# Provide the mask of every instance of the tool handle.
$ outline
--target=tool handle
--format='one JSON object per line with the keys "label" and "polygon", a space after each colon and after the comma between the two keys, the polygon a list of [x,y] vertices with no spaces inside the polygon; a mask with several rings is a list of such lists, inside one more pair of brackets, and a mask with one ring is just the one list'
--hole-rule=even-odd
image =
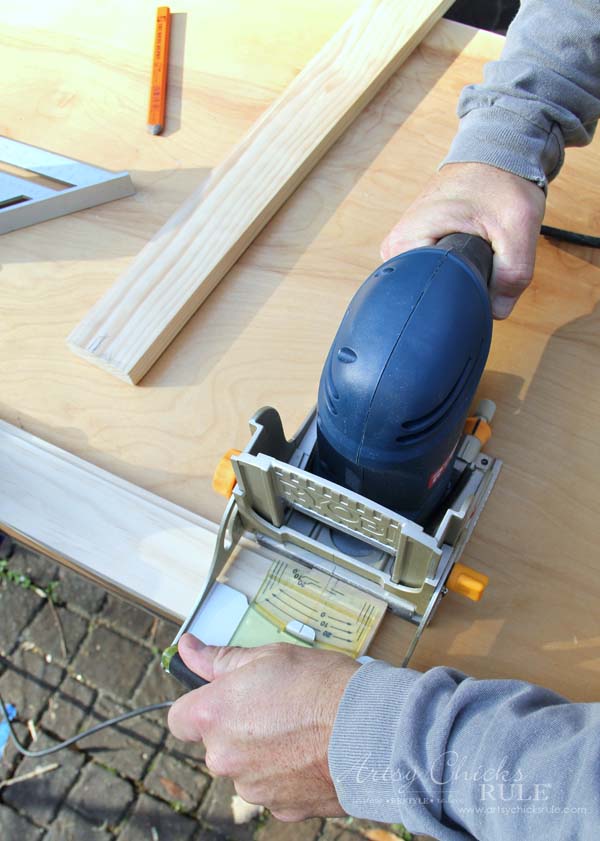
{"label": "tool handle", "polygon": [[462,233],[454,233],[444,237],[437,242],[436,247],[454,253],[469,264],[480,278],[486,289],[491,277],[493,261],[493,252],[490,243],[481,237],[474,235]]}
{"label": "tool handle", "polygon": [[192,690],[206,685],[210,682],[191,671],[186,665],[177,651],[171,658],[169,665],[169,673],[173,676],[183,685],[188,689]]}

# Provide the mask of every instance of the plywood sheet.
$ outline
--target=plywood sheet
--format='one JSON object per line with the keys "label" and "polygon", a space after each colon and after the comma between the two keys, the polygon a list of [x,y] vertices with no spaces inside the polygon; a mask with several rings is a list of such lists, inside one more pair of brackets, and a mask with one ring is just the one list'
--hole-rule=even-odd
{"label": "plywood sheet", "polygon": [[[291,434],[314,403],[323,360],[351,295],[378,263],[378,244],[442,159],[456,127],[455,104],[462,85],[480,79],[484,63],[499,54],[503,39],[444,21],[438,25],[320,163],[183,330],[136,390],[81,362],[66,350],[64,338],[199,179],[199,172],[215,165],[349,14],[353,3],[281,2],[271,17],[272,3],[232,3],[189,3],[183,59],[181,18],[174,22],[174,87],[170,105],[171,124],[165,137],[151,139],[144,126],[153,20],[136,2],[127,3],[116,16],[100,15],[93,31],[73,2],[59,1],[37,25],[25,18],[34,1],[2,10],[0,65],[11,84],[4,93],[1,132],[110,168],[131,170],[139,190],[136,197],[2,238],[0,338],[0,414],[7,420],[182,507],[216,521],[224,504],[209,488],[214,465],[226,449],[247,443],[247,420],[261,404],[277,405]],[[600,600],[600,364],[600,256],[592,251],[540,241],[535,280],[509,321],[496,325],[490,360],[479,391],[499,404],[489,449],[504,461],[503,471],[468,547],[465,561],[491,575],[490,587],[479,605],[448,595],[416,652],[415,667],[448,664],[480,677],[508,676],[537,681],[577,699],[596,697],[600,667],[600,631],[597,606]],[[590,149],[568,150],[566,167],[550,189],[547,223],[594,233],[598,230],[600,147],[597,140]],[[405,646],[403,623],[387,617],[371,650],[398,663]]]}

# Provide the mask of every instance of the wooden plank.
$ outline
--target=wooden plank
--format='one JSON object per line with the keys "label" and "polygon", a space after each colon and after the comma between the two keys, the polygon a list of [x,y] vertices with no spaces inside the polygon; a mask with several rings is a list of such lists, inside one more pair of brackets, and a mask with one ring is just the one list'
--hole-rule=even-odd
{"label": "wooden plank", "polygon": [[[50,556],[58,559],[129,599],[170,618],[183,619],[190,613],[204,586],[213,554],[217,525],[90,464],[7,423],[0,421],[0,463],[2,467],[2,492],[0,496],[0,528]],[[245,545],[235,551],[220,579],[243,593],[251,601],[259,589],[275,557],[271,553]],[[384,615],[386,605],[382,600],[365,595],[375,608],[378,619],[363,642],[361,654],[366,651]]]}
{"label": "wooden plank", "polygon": [[144,248],[125,273],[70,334],[68,344],[73,351],[126,381],[137,383],[300,182],[416,46],[452,2],[448,0],[424,0],[417,6],[392,0],[366,1],[295,79],[278,100],[261,117],[233,153],[213,173],[207,185],[194,193]]}
{"label": "wooden plank", "polygon": [[[104,586],[170,618],[182,619],[189,613],[201,591],[209,570],[217,529],[215,524],[0,420],[0,459],[2,478],[0,498],[0,529],[87,575]],[[260,571],[271,562],[250,549],[241,548],[235,561],[241,565],[238,575],[250,588],[260,583]]]}

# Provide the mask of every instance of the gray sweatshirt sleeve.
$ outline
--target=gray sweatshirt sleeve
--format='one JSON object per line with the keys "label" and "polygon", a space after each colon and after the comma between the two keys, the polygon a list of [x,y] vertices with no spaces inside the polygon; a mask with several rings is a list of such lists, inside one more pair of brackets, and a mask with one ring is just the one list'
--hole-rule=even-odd
{"label": "gray sweatshirt sleeve", "polygon": [[395,668],[381,661],[370,661],[354,673],[342,697],[329,746],[329,766],[340,803],[350,816],[378,821],[403,823],[409,831],[428,834],[441,841],[507,841],[511,839],[570,839],[574,841],[597,841],[600,824],[600,704],[577,704],[541,687],[514,680],[476,680],[449,668],[437,667],[423,674],[409,669]]}
{"label": "gray sweatshirt sleeve", "polygon": [[600,0],[522,0],[521,7],[509,29],[501,59],[485,66],[483,83],[464,87],[458,102],[459,130],[442,165],[458,162],[480,162],[490,164],[535,182],[544,188],[558,173],[563,162],[565,146],[583,146],[591,141],[600,112]]}

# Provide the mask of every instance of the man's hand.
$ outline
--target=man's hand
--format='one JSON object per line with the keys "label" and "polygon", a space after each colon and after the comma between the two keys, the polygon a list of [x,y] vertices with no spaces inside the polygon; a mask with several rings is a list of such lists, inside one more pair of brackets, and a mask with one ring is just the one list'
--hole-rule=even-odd
{"label": "man's hand", "polygon": [[529,284],[533,273],[536,245],[545,208],[545,195],[537,185],[522,178],[485,164],[473,163],[454,163],[445,165],[429,183],[423,192],[410,206],[382,243],[381,254],[385,260],[413,248],[433,244],[447,234],[458,232],[479,235],[491,243],[494,253],[493,273],[490,288],[494,318],[505,318],[510,314],[519,296]]}
{"label": "man's hand", "polygon": [[327,750],[338,706],[347,683],[359,665],[348,656],[281,643],[249,649],[242,648],[205,646],[188,633],[179,641],[179,652],[186,665],[212,683],[182,696],[170,709],[168,722],[174,737],[187,741],[204,741],[206,748],[206,764],[212,774],[232,777],[237,793],[248,802],[267,806],[279,820],[299,820],[313,816],[331,817],[343,815],[328,768]]}

